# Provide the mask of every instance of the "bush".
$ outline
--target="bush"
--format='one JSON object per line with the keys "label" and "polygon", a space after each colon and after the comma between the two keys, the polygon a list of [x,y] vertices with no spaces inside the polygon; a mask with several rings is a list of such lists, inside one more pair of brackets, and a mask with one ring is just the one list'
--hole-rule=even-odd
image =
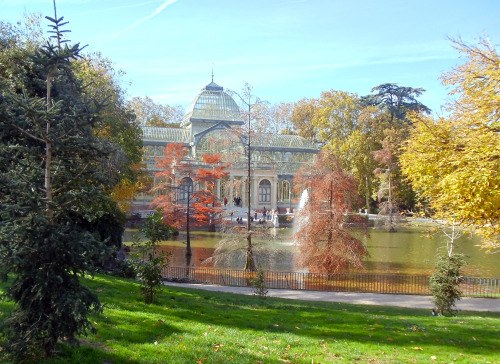
{"label": "bush", "polygon": [[147,217],[144,226],[139,229],[150,240],[143,243],[135,242],[134,245],[139,252],[135,259],[132,260],[132,264],[136,273],[141,282],[141,286],[144,296],[145,303],[149,304],[153,303],[158,292],[162,289],[163,285],[162,275],[163,269],[167,267],[169,263],[169,256],[162,252],[157,252],[157,246],[160,241],[166,240],[172,236],[174,229],[163,222],[163,216],[160,209],[153,214]]}
{"label": "bush", "polygon": [[115,271],[114,269],[113,275],[115,275],[119,277],[128,278],[136,278],[137,274],[133,262],[132,262],[128,260],[116,260],[115,265],[116,263]]}
{"label": "bush", "polygon": [[454,306],[457,301],[461,299],[462,293],[460,289],[460,283],[464,280],[460,270],[466,265],[466,263],[462,254],[457,254],[450,256],[440,256],[436,265],[437,272],[430,277],[430,289],[432,293],[434,302],[436,306],[436,311],[442,315],[446,312],[451,315],[455,314]]}
{"label": "bush", "polygon": [[254,295],[256,295],[262,298],[266,298],[268,291],[268,289],[265,283],[265,276],[264,271],[260,267],[256,275],[256,278],[252,279],[250,282],[254,288]]}

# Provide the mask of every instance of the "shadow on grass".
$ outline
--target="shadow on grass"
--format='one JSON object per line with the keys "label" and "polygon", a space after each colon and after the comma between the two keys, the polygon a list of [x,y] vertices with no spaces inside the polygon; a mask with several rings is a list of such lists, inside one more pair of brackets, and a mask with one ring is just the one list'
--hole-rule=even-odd
{"label": "shadow on grass", "polygon": [[[270,298],[263,300],[258,298],[217,292],[210,292],[194,289],[180,289],[169,287],[170,292],[180,292],[184,295],[165,303],[171,307],[181,309],[187,305],[204,314],[189,317],[201,323],[252,330],[258,332],[289,333],[300,336],[306,336],[319,340],[331,339],[369,343],[384,343],[389,346],[408,347],[425,344],[437,347],[442,351],[444,347],[459,348],[465,353],[493,355],[497,352],[500,342],[497,335],[500,321],[500,313],[462,313],[457,317],[433,317],[429,311],[425,310],[318,302],[307,302]],[[172,310],[169,315],[181,318],[187,318],[182,310]],[[477,317],[488,317],[492,319],[492,324],[487,326]],[[185,292],[192,291],[192,295],[188,297]]]}
{"label": "shadow on grass", "polygon": [[[351,360],[363,360],[387,353],[393,355],[396,350],[410,350],[413,358],[424,361],[429,359],[428,352],[450,353],[447,360],[460,353],[490,358],[496,356],[500,341],[497,337],[500,324],[500,314],[461,313],[458,317],[432,317],[429,311],[399,308],[355,305],[321,302],[310,302],[271,298],[264,300],[256,297],[173,287],[166,287],[155,305],[145,305],[137,281],[100,275],[92,279],[85,279],[84,284],[97,294],[107,308],[102,315],[91,317],[99,332],[82,339],[82,346],[73,349],[61,344],[59,356],[44,361],[44,363],[142,363],[157,362],[180,363],[209,363],[233,361],[239,363],[254,363],[311,362],[311,358],[319,358],[321,362],[330,362],[344,352],[351,353]],[[3,313],[13,306],[4,300],[0,305]]]}

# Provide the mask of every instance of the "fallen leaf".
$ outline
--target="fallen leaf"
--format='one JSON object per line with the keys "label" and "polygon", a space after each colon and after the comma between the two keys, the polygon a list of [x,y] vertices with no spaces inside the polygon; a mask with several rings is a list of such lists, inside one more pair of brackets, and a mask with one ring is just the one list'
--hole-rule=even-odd
{"label": "fallen leaf", "polygon": [[438,358],[435,356],[431,356],[431,358],[430,356],[431,360],[435,360]]}
{"label": "fallen leaf", "polygon": [[420,347],[415,347],[411,348],[414,350],[418,350],[422,351],[423,349]]}

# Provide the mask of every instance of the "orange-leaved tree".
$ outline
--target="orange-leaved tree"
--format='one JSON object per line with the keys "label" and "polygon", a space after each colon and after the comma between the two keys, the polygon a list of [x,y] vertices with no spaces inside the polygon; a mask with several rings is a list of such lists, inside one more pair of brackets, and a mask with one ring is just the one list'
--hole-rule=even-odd
{"label": "orange-leaved tree", "polygon": [[222,160],[222,154],[216,153],[214,154],[203,154],[202,159],[206,166],[198,169],[195,179],[200,187],[193,195],[195,200],[193,204],[195,223],[199,226],[208,226],[210,231],[215,231],[216,225],[222,221],[222,215],[223,209],[217,195],[217,182],[229,174],[225,171],[229,165]]}
{"label": "orange-leaved tree", "polygon": [[192,200],[192,184],[190,179],[184,176],[191,175],[192,172],[189,164],[185,163],[185,158],[188,152],[182,143],[169,143],[165,148],[163,158],[155,157],[156,167],[160,170],[154,173],[157,181],[151,191],[158,194],[151,204],[153,208],[162,210],[164,223],[178,229],[186,229],[187,237],[186,255],[191,257],[190,236],[190,223],[192,212],[190,208],[190,204]]}
{"label": "orange-leaved tree", "polygon": [[363,264],[362,260],[367,254],[366,248],[349,227],[346,214],[357,195],[357,181],[341,169],[340,162],[333,154],[327,154],[323,152],[319,154],[317,162],[301,169],[295,178],[294,184],[299,191],[307,189],[308,193],[308,199],[304,206],[299,209],[297,220],[297,231],[294,237],[298,245],[298,264],[302,267],[307,267],[311,272],[332,273],[343,271],[351,267],[362,268]]}

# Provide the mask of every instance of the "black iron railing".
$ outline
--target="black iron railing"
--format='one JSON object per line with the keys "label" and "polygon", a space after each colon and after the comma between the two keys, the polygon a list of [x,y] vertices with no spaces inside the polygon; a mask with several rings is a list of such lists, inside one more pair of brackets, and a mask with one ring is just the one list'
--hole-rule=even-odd
{"label": "black iron railing", "polygon": [[[419,275],[374,274],[362,273],[346,273],[326,274],[291,272],[265,272],[265,283],[268,288],[275,289],[311,290],[319,291],[360,292],[398,294],[430,295],[429,284],[429,276]],[[201,283],[243,287],[251,285],[250,280],[255,278],[256,273],[247,271],[212,268],[184,267],[169,267],[164,270],[164,278],[170,280],[182,280]],[[500,278],[489,278],[467,277],[462,284],[461,288],[464,296],[475,297],[500,297]]]}

